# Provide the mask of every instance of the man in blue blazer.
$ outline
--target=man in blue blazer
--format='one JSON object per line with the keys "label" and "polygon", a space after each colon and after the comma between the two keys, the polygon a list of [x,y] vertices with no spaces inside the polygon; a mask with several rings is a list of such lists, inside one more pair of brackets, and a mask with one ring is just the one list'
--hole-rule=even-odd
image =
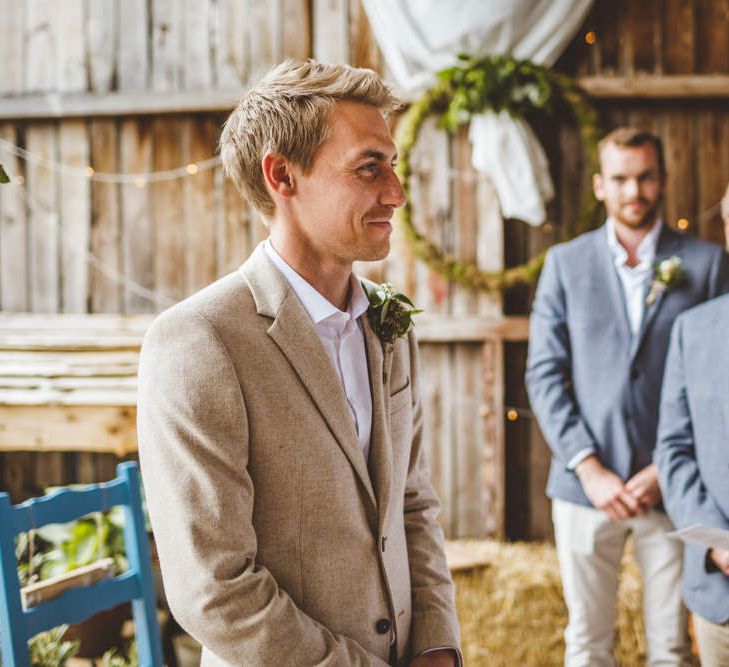
{"label": "man in blue blazer", "polygon": [[600,172],[592,177],[595,194],[605,205],[608,216],[604,226],[551,249],[547,254],[531,316],[526,379],[531,405],[553,454],[547,490],[553,501],[553,520],[569,622],[565,632],[565,665],[613,665],[612,649],[619,564],[627,536],[632,533],[634,551],[643,576],[648,664],[676,665],[689,664],[685,611],[680,597],[681,547],[665,535],[673,527],[662,509],[656,468],[651,459],[656,439],[660,388],[671,326],[679,313],[705,300],[729,290],[729,266],[722,248],[672,231],[659,215],[666,181],[661,139],[629,127],[611,132],[600,144]]}
{"label": "man in blue blazer", "polygon": [[[678,318],[673,328],[663,384],[657,445],[654,454],[666,509],[677,528],[700,524],[729,531],[729,294],[696,307]],[[684,550],[684,600],[694,615],[694,623],[703,667],[729,665],[729,551],[688,543]]]}

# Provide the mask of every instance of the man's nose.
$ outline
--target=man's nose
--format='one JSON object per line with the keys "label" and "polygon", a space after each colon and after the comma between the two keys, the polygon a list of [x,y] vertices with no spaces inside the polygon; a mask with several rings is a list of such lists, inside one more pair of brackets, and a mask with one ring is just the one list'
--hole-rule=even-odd
{"label": "man's nose", "polygon": [[381,203],[384,205],[398,208],[404,205],[406,198],[402,184],[394,170],[389,169],[386,186],[381,197]]}
{"label": "man's nose", "polygon": [[626,179],[623,186],[623,190],[626,197],[630,198],[634,197],[638,195],[640,191],[640,187],[637,179]]}

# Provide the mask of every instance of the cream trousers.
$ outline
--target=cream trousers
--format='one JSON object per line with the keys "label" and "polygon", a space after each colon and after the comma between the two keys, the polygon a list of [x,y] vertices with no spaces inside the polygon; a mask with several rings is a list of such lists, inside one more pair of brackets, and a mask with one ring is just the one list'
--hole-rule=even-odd
{"label": "cream trousers", "polygon": [[613,650],[619,566],[627,537],[632,534],[635,555],[643,581],[643,609],[649,666],[669,665],[676,666],[691,665],[687,628],[687,612],[681,599],[682,543],[665,535],[674,528],[667,516],[657,511],[623,520],[612,520],[596,509],[555,499],[552,505],[556,544],[569,620],[565,633],[565,667],[606,667],[615,665]]}

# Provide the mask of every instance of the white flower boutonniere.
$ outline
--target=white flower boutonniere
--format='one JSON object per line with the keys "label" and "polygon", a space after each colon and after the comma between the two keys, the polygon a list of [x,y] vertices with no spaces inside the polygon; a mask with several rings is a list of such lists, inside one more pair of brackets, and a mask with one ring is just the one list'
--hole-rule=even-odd
{"label": "white flower boutonniere", "polygon": [[663,260],[655,265],[653,278],[649,292],[645,302],[648,305],[652,304],[660,294],[671,289],[680,283],[684,276],[684,271],[681,260],[678,256],[673,256],[668,259]]}
{"label": "white flower boutonniere", "polygon": [[394,343],[398,338],[407,334],[413,327],[412,317],[423,311],[415,308],[409,298],[403,294],[395,291],[394,286],[390,283],[384,283],[367,293],[370,305],[367,312],[368,319],[373,330],[384,343]]}

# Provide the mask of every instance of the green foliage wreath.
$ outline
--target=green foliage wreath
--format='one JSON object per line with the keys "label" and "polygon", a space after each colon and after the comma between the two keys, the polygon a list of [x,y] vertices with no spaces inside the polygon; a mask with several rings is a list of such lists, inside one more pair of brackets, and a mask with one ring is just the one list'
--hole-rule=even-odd
{"label": "green foliage wreath", "polygon": [[[482,271],[474,263],[458,260],[421,234],[415,227],[410,199],[411,155],[424,122],[432,115],[439,115],[438,127],[452,133],[474,115],[487,110],[506,111],[516,119],[535,113],[557,114],[568,111],[577,122],[583,145],[593,166],[597,164],[598,121],[597,112],[573,79],[527,61],[520,61],[507,56],[491,56],[480,58],[461,55],[459,64],[439,72],[438,82],[410,107],[398,123],[396,142],[399,154],[398,172],[407,196],[407,202],[400,213],[405,235],[415,255],[422,260],[434,271],[451,281],[476,290],[494,291],[508,288],[518,284],[532,284],[536,282],[544,260],[544,253],[524,264],[497,272]],[[591,228],[597,209],[597,203],[587,191],[578,220],[566,231],[569,237]]]}

